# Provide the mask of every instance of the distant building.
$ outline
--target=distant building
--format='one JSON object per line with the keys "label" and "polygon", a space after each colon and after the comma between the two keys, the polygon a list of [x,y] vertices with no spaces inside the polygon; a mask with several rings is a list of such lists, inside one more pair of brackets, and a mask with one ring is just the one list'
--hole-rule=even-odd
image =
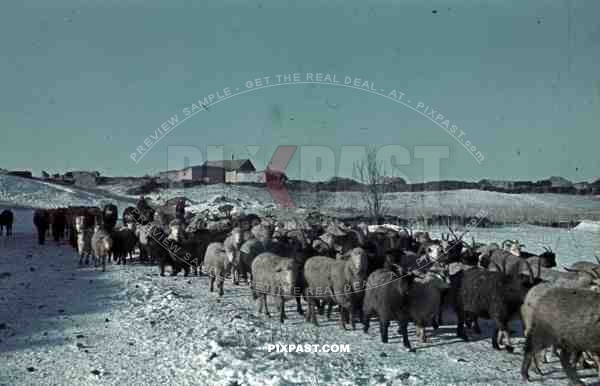
{"label": "distant building", "polygon": [[549,181],[551,182],[551,186],[554,187],[569,187],[573,186],[573,183],[567,179],[566,178],[553,176],[554,177],[550,177]]}
{"label": "distant building", "polygon": [[238,179],[239,173],[250,173],[256,171],[254,166],[250,160],[246,159],[244,160],[234,160],[208,161],[201,165],[197,166],[192,166],[179,170],[166,171],[159,174],[159,178],[163,180],[174,181],[201,181],[207,183],[217,183],[230,182],[235,183]]}
{"label": "distant building", "polygon": [[64,174],[62,178],[63,181],[72,183],[78,186],[87,187],[92,187],[97,185],[97,180],[100,175],[100,172],[91,171],[69,171]]}

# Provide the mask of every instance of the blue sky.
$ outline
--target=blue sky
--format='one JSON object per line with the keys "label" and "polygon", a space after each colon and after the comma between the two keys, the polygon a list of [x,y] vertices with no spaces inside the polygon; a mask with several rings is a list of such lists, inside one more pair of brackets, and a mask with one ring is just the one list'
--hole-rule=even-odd
{"label": "blue sky", "polygon": [[[598,153],[600,106],[600,26],[597,21],[599,1],[332,1],[176,1],[4,1],[0,15],[0,107],[0,167],[54,172],[76,169],[92,169],[108,175],[143,175],[172,167],[174,146],[196,146],[207,157],[206,145],[224,145],[225,157],[247,151],[244,145],[263,145],[254,160],[263,168],[278,144],[327,145],[339,159],[341,145],[398,144],[408,148],[412,163],[399,169],[413,181],[430,178],[414,154],[414,146],[448,146],[449,157],[441,161],[441,178],[476,180],[483,178],[536,179],[556,175],[579,181],[597,178],[600,162]],[[414,106],[420,100],[457,126],[485,158],[480,164],[454,137],[417,111],[365,90],[322,84],[296,84],[255,90],[223,101],[193,116],[163,137],[137,164],[129,157],[164,122],[207,95],[243,87],[248,80],[281,74],[316,72],[371,81],[381,89],[402,91]],[[291,176],[299,175],[298,151],[286,172]],[[344,165],[338,173],[346,176],[352,171]]]}

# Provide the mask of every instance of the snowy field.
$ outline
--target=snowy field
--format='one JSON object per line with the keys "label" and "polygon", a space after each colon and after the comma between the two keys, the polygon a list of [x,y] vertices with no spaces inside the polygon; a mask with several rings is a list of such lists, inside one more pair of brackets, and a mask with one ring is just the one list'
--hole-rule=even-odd
{"label": "snowy field", "polygon": [[[482,322],[483,334],[466,343],[456,338],[454,325],[441,326],[428,344],[417,344],[412,324],[408,333],[417,353],[406,353],[392,324],[389,344],[380,343],[377,323],[372,323],[369,334],[364,334],[359,323],[356,331],[342,331],[337,324],[335,311],[331,321],[319,315],[320,327],[309,325],[295,311],[295,303],[287,302],[288,319],[282,326],[276,317],[257,316],[248,286],[226,284],[224,298],[208,292],[207,277],[159,277],[158,268],[133,264],[125,266],[109,265],[105,273],[77,266],[78,259],[70,246],[51,242],[42,247],[35,242],[31,208],[76,205],[99,205],[106,202],[116,202],[120,211],[132,200],[117,189],[105,193],[93,193],[0,175],[0,206],[16,207],[16,240],[0,240],[0,385],[330,385],[486,385],[521,384],[519,373],[523,340],[516,337],[514,354],[492,350],[490,340],[491,324]],[[600,255],[600,231],[596,222],[590,221],[575,229],[555,229],[523,225],[473,230],[471,235],[483,242],[517,238],[532,252],[541,252],[544,245],[556,250],[559,265],[567,265],[578,260],[594,260],[594,254]],[[446,199],[456,200],[455,209],[472,200],[483,203],[510,206],[511,201],[522,208],[555,206],[573,214],[598,211],[590,198],[536,195],[514,199],[509,195],[451,192]],[[349,344],[351,353],[267,353],[266,346],[273,343],[292,344]],[[268,192],[244,188],[232,193],[232,201],[251,210],[269,205]],[[543,385],[564,385],[567,381],[557,360],[544,366]],[[185,195],[198,202],[223,194],[216,189],[209,192],[205,188],[185,190]],[[582,372],[587,382],[595,381],[594,371]],[[163,192],[161,200],[179,195],[183,192]],[[520,322],[514,322],[512,328],[520,335]],[[540,376],[532,374],[532,379],[539,385]],[[434,236],[444,229],[430,228]]]}

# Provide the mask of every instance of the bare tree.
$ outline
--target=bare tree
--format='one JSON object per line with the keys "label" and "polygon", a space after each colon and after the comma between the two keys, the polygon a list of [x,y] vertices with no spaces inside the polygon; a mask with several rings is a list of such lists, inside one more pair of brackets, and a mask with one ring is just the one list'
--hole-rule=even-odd
{"label": "bare tree", "polygon": [[366,159],[355,163],[354,168],[357,177],[364,186],[363,194],[363,198],[367,204],[368,213],[372,220],[380,224],[383,220],[383,216],[388,212],[389,208],[384,205],[383,200],[385,177],[385,170],[381,170],[376,158],[377,150],[376,145],[368,145],[366,151]]}

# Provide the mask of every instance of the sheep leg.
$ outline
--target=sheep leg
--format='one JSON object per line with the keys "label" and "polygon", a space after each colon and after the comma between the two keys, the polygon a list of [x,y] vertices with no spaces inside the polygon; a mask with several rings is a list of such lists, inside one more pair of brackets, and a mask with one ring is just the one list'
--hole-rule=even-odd
{"label": "sheep leg", "polygon": [[106,270],[106,256],[102,256],[102,271],[105,272]]}
{"label": "sheep leg", "polygon": [[240,273],[238,269],[232,269],[233,283],[235,285],[239,285],[239,283]]}
{"label": "sheep leg", "polygon": [[313,326],[318,326],[317,318],[315,310],[319,305],[319,300],[314,298],[310,298],[309,301],[310,312],[310,316],[309,321],[310,321],[315,325]]}
{"label": "sheep leg", "polygon": [[284,323],[285,318],[286,320],[285,309],[285,301],[283,297],[280,297],[279,305],[280,311],[280,323]]}
{"label": "sheep leg", "polygon": [[532,354],[532,358],[534,367],[534,371],[538,374],[542,376],[544,375],[540,367],[540,359],[539,357],[546,351],[544,350]]}
{"label": "sheep leg", "polygon": [[408,349],[411,353],[415,351],[412,347],[409,340],[408,335],[408,322],[403,320],[400,324],[400,329],[402,333],[404,347]]}
{"label": "sheep leg", "polygon": [[263,307],[262,296],[258,297],[256,301],[257,301],[258,310],[257,311],[259,315],[263,312]]}
{"label": "sheep leg", "polygon": [[600,379],[600,356],[598,353],[594,352],[590,352],[588,353],[594,363],[595,366],[598,372],[598,376]]}
{"label": "sheep leg", "polygon": [[319,315],[324,315],[325,311],[325,302],[323,301],[319,301],[318,304],[318,311]]}
{"label": "sheep leg", "polygon": [[[510,353],[514,352],[514,348],[511,345],[510,341],[510,337],[506,323],[496,321],[496,327],[493,334],[492,338],[492,342],[493,348],[499,350],[504,348]],[[506,339],[506,346],[502,347],[500,346]]]}
{"label": "sheep leg", "polygon": [[363,332],[367,334],[370,326],[370,319],[371,311],[369,310],[365,311],[363,308],[361,316],[361,321],[363,325]]}
{"label": "sheep leg", "polygon": [[318,303],[319,301],[318,300],[314,300],[311,316],[311,320],[314,325],[316,326],[320,325],[318,323],[317,313],[315,311],[319,303]]}
{"label": "sheep leg", "polygon": [[347,310],[343,308],[341,308],[340,311],[339,324],[341,329],[343,330],[347,330],[346,326],[346,322],[347,316],[346,318]]}
{"label": "sheep leg", "polygon": [[380,319],[379,324],[382,343],[388,343],[388,330],[390,323],[390,322],[386,320]]}
{"label": "sheep leg", "polygon": [[584,386],[585,384],[579,379],[578,379],[576,370],[573,365],[570,359],[571,359],[572,354],[569,350],[565,348],[561,348],[560,362],[562,367],[570,381],[575,385],[579,385]]}
{"label": "sheep leg", "polygon": [[214,284],[215,278],[216,277],[212,276],[209,279],[209,292],[213,292],[214,288]]}
{"label": "sheep leg", "polygon": [[263,300],[262,300],[264,305],[265,311],[265,315],[270,318],[271,316],[268,310],[267,299],[267,293],[263,294]]}
{"label": "sheep leg", "polygon": [[457,336],[465,341],[469,340],[467,335],[465,331],[465,318],[464,311],[460,309],[457,309],[456,312],[458,317],[457,328]]}
{"label": "sheep leg", "polygon": [[297,313],[301,315],[304,315],[304,312],[302,308],[301,300],[301,296],[296,296]]}
{"label": "sheep leg", "polygon": [[329,301],[325,302],[324,301],[323,308],[325,308],[325,303],[328,303],[326,304],[327,308],[327,319],[330,320],[331,320],[331,316],[333,305],[333,303]]}
{"label": "sheep leg", "polygon": [[219,296],[222,297],[224,293],[224,288],[223,290],[224,283],[224,279],[223,277],[219,277],[217,283],[219,291]]}
{"label": "sheep leg", "polygon": [[425,326],[424,328],[425,323],[417,323],[416,326],[416,334],[418,338],[419,338],[421,343],[427,343],[431,340],[427,337],[426,333]]}
{"label": "sheep leg", "polygon": [[526,338],[524,348],[524,354],[521,367],[521,377],[524,382],[530,382],[529,373],[529,369],[532,362],[535,358],[535,353],[533,345],[533,339],[531,335],[528,335]]}

